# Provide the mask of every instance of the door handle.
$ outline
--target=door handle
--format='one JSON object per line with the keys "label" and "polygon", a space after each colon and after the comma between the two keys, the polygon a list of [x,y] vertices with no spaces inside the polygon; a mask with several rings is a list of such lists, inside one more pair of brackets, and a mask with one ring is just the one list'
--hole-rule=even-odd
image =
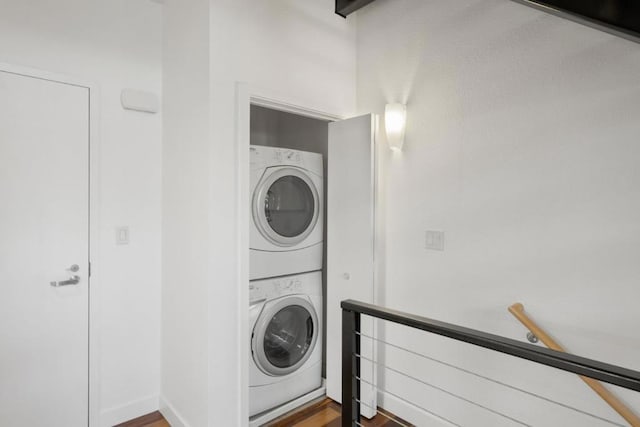
{"label": "door handle", "polygon": [[59,287],[73,285],[77,285],[80,281],[80,276],[76,275],[72,275],[68,280],[60,281],[53,281],[49,284],[53,287]]}

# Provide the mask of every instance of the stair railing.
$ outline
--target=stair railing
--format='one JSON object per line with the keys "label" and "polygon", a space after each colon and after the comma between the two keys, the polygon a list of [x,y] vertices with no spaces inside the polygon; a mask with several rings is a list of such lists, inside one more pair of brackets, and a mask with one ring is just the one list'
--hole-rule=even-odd
{"label": "stair railing", "polygon": [[[342,317],[342,427],[361,426],[360,405],[365,403],[360,401],[360,383],[364,382],[377,388],[360,377],[360,369],[361,359],[365,359],[360,353],[360,342],[362,338],[375,339],[362,334],[360,328],[361,316],[365,315],[466,343],[569,372],[594,380],[603,382],[640,392],[640,372],[598,361],[574,355],[555,349],[549,349],[501,336],[374,305],[352,300],[346,300],[341,303]],[[615,425],[619,424],[565,404],[559,404],[564,407]],[[529,323],[532,332],[541,339],[547,335],[533,323]],[[446,390],[440,389],[450,396],[456,397],[470,404],[480,405]],[[446,362],[438,361],[445,365],[478,376],[472,372]],[[509,418],[507,415],[486,407],[482,407],[495,415]],[[413,404],[413,407],[437,416],[427,408]],[[529,391],[510,386],[509,388],[531,395]],[[513,310],[519,314],[523,313],[517,305]],[[638,425],[625,417],[633,427]],[[421,356],[436,362],[436,359],[422,355]],[[510,419],[518,424],[528,425],[516,420]],[[422,380],[423,385],[430,386],[426,381]],[[488,380],[498,383],[498,381],[483,377]],[[393,344],[378,340],[384,344]],[[367,362],[376,363],[373,359]],[[448,421],[443,417],[438,418]]]}
{"label": "stair railing", "polygon": [[[600,382],[591,378],[583,376],[579,376],[584,382],[614,410],[619,414],[633,427],[640,427],[640,418],[608,389]],[[560,352],[565,352],[567,351],[548,334],[525,313],[524,306],[520,303],[515,303],[508,308],[508,311],[518,320],[536,337],[545,345],[551,349]]]}

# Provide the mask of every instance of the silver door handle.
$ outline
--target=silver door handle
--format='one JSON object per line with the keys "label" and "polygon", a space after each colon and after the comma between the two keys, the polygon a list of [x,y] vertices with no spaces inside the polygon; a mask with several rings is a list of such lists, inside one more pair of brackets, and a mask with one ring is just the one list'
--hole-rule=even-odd
{"label": "silver door handle", "polygon": [[80,281],[80,276],[76,275],[74,275],[70,277],[70,279],[62,281],[53,281],[49,284],[53,287],[59,287],[73,285],[77,285]]}

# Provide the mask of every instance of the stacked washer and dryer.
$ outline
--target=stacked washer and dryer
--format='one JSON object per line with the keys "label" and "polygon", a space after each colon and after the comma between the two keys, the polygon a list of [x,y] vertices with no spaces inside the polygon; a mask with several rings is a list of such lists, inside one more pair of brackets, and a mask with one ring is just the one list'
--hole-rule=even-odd
{"label": "stacked washer and dryer", "polygon": [[322,297],[323,237],[323,155],[295,150],[251,145],[250,149],[251,175],[250,283],[249,336],[251,350],[249,360],[249,408],[251,417],[266,412],[318,389],[322,384],[322,325],[323,301]]}

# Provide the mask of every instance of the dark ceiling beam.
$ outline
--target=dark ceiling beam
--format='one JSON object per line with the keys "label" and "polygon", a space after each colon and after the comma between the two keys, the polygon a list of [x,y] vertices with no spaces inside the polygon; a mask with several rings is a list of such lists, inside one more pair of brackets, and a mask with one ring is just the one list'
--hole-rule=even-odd
{"label": "dark ceiling beam", "polygon": [[640,1],[636,0],[512,0],[567,19],[640,43]]}
{"label": "dark ceiling beam", "polygon": [[374,1],[375,0],[335,0],[335,13],[345,18],[350,14],[361,8]]}
{"label": "dark ceiling beam", "polygon": [[[587,25],[636,42],[640,42],[640,0],[513,0],[513,1],[533,7],[555,15]],[[375,0],[335,0],[335,13],[345,18],[350,14],[373,2]]]}
{"label": "dark ceiling beam", "polygon": [[[640,0],[513,0],[513,1],[533,7],[564,18],[637,42],[640,42]],[[373,2],[375,0],[335,0],[335,13],[345,18],[350,14]]]}

